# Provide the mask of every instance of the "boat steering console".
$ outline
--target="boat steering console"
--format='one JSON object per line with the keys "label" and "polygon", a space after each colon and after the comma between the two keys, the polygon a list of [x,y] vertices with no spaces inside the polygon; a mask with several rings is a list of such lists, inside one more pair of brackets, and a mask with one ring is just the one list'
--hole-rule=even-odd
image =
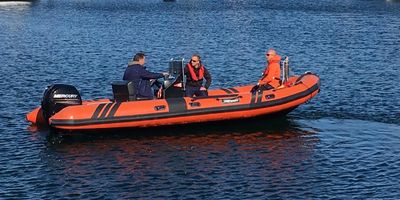
{"label": "boat steering console", "polygon": [[[186,78],[183,73],[184,69],[184,58],[180,59],[171,59],[169,63],[168,75],[162,78],[152,81],[152,88],[155,88],[154,93],[155,97],[163,99],[170,98],[174,98],[183,97],[185,88],[184,87]],[[117,81],[112,83],[114,101],[121,102],[127,101],[148,100],[146,99],[141,99],[136,96],[136,90],[133,83],[130,81]],[[179,83],[181,83],[182,87],[175,86]]]}

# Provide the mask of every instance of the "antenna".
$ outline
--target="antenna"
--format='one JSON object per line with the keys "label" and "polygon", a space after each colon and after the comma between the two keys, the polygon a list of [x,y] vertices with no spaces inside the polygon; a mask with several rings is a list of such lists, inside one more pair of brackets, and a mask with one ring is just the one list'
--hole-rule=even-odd
{"label": "antenna", "polygon": [[287,82],[289,77],[289,58],[290,57],[286,56],[284,61],[283,62],[283,79],[282,84]]}

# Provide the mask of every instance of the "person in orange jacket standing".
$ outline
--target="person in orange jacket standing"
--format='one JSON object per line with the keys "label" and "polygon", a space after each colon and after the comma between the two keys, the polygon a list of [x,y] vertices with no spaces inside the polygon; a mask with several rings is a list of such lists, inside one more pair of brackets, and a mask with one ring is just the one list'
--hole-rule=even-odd
{"label": "person in orange jacket standing", "polygon": [[262,77],[258,82],[258,86],[262,86],[265,89],[271,89],[280,86],[280,79],[281,73],[280,64],[281,56],[279,56],[275,50],[271,48],[265,54],[267,62],[267,65],[263,73]]}

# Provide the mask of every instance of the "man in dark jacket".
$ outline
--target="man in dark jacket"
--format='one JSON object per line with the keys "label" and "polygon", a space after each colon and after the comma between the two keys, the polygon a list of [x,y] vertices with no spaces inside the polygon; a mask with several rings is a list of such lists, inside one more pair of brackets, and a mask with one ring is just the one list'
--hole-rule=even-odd
{"label": "man in dark jacket", "polygon": [[152,79],[156,79],[164,77],[165,76],[169,74],[165,73],[155,73],[147,71],[145,65],[144,67],[145,61],[145,54],[143,53],[137,53],[133,58],[131,62],[129,62],[128,66],[125,71],[123,78],[124,79],[122,80],[133,81],[135,87],[137,92],[137,97],[140,98],[153,99],[154,97],[151,87],[151,83],[150,80]]}

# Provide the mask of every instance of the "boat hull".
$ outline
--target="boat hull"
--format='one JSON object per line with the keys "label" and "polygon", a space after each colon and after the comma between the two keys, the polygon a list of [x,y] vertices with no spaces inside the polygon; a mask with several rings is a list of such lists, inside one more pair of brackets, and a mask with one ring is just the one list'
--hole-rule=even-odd
{"label": "boat hull", "polygon": [[[148,127],[194,123],[241,119],[275,114],[280,113],[286,113],[290,111],[313,98],[320,91],[320,85],[319,76],[312,74],[306,74],[300,77],[291,77],[293,85],[270,90],[257,90],[250,92],[254,85],[245,86],[222,89],[210,90],[208,97],[191,98],[187,97],[141,101],[115,102],[109,99],[105,99],[94,101],[85,101],[80,105],[66,107],[53,116],[49,118],[48,124],[56,129],[73,130],[103,129],[116,128]],[[38,122],[40,114],[40,108],[38,108],[27,115],[27,119],[33,123]]]}

